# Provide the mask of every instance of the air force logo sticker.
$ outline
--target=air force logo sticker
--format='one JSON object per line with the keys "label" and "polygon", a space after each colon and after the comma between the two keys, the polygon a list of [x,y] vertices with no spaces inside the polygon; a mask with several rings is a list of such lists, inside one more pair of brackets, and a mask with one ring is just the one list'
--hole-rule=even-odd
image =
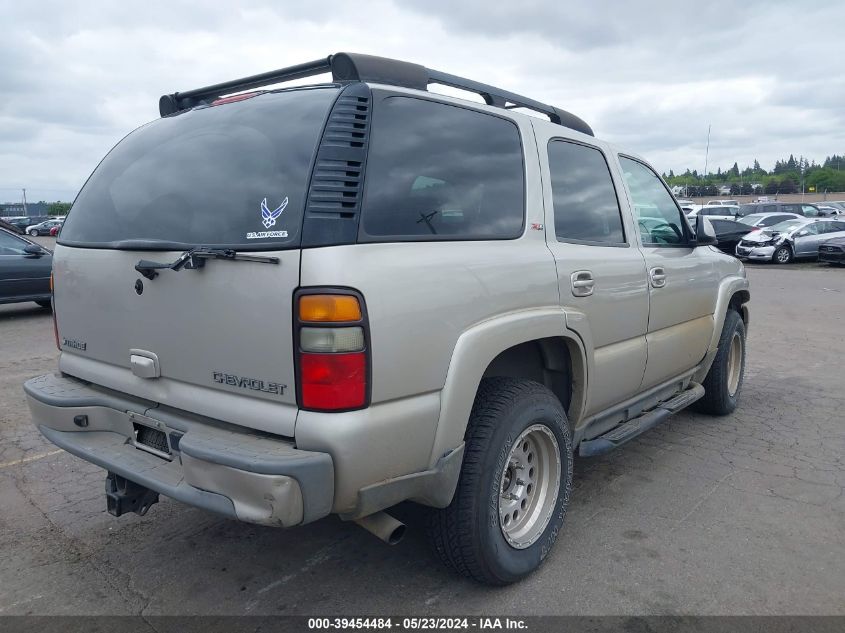
{"label": "air force logo sticker", "polygon": [[268,229],[276,224],[276,220],[280,217],[282,213],[288,204],[288,197],[285,197],[282,203],[275,209],[271,211],[268,207],[266,197],[261,204],[261,212],[264,227]]}
{"label": "air force logo sticker", "polygon": [[[288,197],[285,197],[282,203],[274,210],[270,210],[267,205],[267,198],[264,198],[260,206],[262,219],[262,223],[267,230],[276,225],[276,221],[280,217],[287,206],[289,201]],[[272,231],[249,232],[245,235],[247,239],[288,238],[288,232],[276,230]]]}

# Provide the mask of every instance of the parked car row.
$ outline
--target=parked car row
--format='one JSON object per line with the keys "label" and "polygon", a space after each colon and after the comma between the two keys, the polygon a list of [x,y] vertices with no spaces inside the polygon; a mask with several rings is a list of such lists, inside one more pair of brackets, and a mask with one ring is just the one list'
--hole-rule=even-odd
{"label": "parked car row", "polygon": [[821,246],[825,247],[825,259],[821,260],[839,263],[837,252],[839,243],[833,243],[837,250],[827,251],[827,241],[845,237],[845,221],[828,218],[817,218],[795,217],[767,227],[758,228],[743,236],[736,246],[735,253],[738,258],[759,261],[772,261],[779,264],[787,264],[795,259],[808,258],[821,258]]}
{"label": "parked car row", "polygon": [[689,218],[694,218],[698,216],[705,216],[711,219],[739,219],[751,214],[768,213],[788,213],[806,217],[833,217],[845,214],[845,203],[830,202],[818,203],[772,202],[760,202],[740,204],[733,200],[711,201],[704,205],[696,205],[686,201],[678,201]]}
{"label": "parked car row", "polygon": [[51,235],[50,230],[55,226],[61,227],[65,219],[65,216],[18,216],[2,218],[3,222],[12,226],[14,232],[18,232],[25,233],[31,236],[42,236]]}

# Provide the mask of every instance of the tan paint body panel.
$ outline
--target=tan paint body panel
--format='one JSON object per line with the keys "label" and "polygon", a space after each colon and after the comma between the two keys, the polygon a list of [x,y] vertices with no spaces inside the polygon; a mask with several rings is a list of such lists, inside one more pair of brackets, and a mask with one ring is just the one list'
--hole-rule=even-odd
{"label": "tan paint body panel", "polygon": [[[60,361],[61,371],[112,389],[217,419],[292,437],[297,413],[295,398],[291,326],[291,297],[299,278],[299,250],[265,253],[281,258],[281,265],[234,261],[208,261],[202,270],[163,271],[153,280],[144,279],[133,268],[140,259],[162,262],[173,262],[181,253],[74,248],[57,245],[54,257],[55,297],[59,337],[85,342],[85,351],[64,346]],[[214,382],[214,371],[286,386],[283,394],[276,394]],[[161,377],[149,379],[134,375],[129,361],[134,350],[144,350],[158,356]],[[136,294],[135,283],[140,278],[144,286],[142,294]]]}

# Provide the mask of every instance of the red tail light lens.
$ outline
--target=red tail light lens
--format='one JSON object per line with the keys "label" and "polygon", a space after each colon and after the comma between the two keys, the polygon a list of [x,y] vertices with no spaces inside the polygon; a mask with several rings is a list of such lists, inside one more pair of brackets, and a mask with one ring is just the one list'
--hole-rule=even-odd
{"label": "red tail light lens", "polygon": [[303,408],[325,410],[338,410],[358,408],[364,406],[366,399],[366,356],[364,352],[347,354],[321,354],[305,353],[300,355],[301,400]]}
{"label": "red tail light lens", "polygon": [[294,302],[295,337],[297,358],[297,401],[301,408],[314,411],[336,412],[360,409],[369,405],[370,393],[370,358],[368,320],[363,296],[357,291],[347,288],[320,287],[303,289],[297,292]]}

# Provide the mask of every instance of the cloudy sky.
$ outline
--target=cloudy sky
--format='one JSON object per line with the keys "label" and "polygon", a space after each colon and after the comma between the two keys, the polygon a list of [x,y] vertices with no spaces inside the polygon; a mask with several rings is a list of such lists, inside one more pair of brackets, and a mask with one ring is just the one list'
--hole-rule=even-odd
{"label": "cloudy sky", "polygon": [[709,166],[748,165],[757,157],[765,168],[792,152],[818,161],[833,153],[845,153],[844,1],[817,0],[813,2],[686,0],[652,2],[523,0],[517,2],[437,0],[322,1],[318,3],[247,0],[232,3],[178,0],[100,1],[0,0],[0,200],[18,200],[23,186],[29,200],[71,200],[102,156],[128,131],[157,116],[158,96],[318,58],[342,50],[401,58],[510,89],[574,112],[591,124],[598,136],[644,155],[660,170],[703,169],[708,124],[712,125]]}

